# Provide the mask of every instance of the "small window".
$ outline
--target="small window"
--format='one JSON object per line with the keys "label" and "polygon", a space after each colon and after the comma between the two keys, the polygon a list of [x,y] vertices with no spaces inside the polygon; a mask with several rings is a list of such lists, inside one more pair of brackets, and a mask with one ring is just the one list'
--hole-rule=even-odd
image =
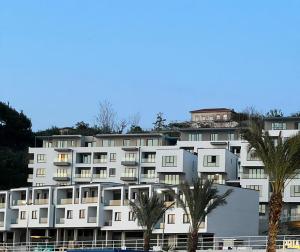
{"label": "small window", "polygon": [[189,217],[189,215],[185,214],[183,214],[183,223],[185,224],[190,222]]}
{"label": "small window", "polygon": [[135,221],[136,219],[135,213],[131,211],[129,213],[128,220],[131,221]]}
{"label": "small window", "polygon": [[84,219],[85,217],[85,209],[80,209],[79,212],[79,217],[80,219]]}
{"label": "small window", "polygon": [[32,211],[32,217],[31,215],[32,219],[37,219],[37,211]]}
{"label": "small window", "polygon": [[177,166],[177,157],[175,156],[163,156],[162,159],[162,166],[165,167],[172,167]]}
{"label": "small window", "polygon": [[109,168],[109,177],[115,177],[116,175],[116,168]]}
{"label": "small window", "polygon": [[67,210],[67,219],[73,219],[73,211],[71,210]]}
{"label": "small window", "polygon": [[211,141],[218,141],[218,134],[216,133],[212,133],[211,136]]}
{"label": "small window", "polygon": [[21,211],[20,214],[20,219],[25,220],[26,218],[26,211]]}
{"label": "small window", "polygon": [[293,197],[299,197],[300,195],[300,185],[291,185],[290,188],[290,196]]}
{"label": "small window", "polygon": [[36,176],[38,177],[42,177],[46,176],[46,169],[44,168],[37,168],[36,172]]}
{"label": "small window", "polygon": [[264,204],[259,204],[259,215],[262,216],[266,214],[266,205]]}
{"label": "small window", "polygon": [[44,154],[37,154],[37,161],[38,163],[42,163],[46,162],[46,155]]}
{"label": "small window", "polygon": [[168,224],[175,224],[175,214],[168,214]]}
{"label": "small window", "polygon": [[121,212],[115,212],[114,218],[115,216],[114,220],[117,221],[121,221]]}
{"label": "small window", "polygon": [[116,162],[116,153],[110,153],[110,162]]}
{"label": "small window", "polygon": [[131,142],[130,139],[124,139],[123,142],[123,146],[130,146]]}
{"label": "small window", "polygon": [[219,166],[219,156],[213,155],[205,155],[203,158],[203,166],[208,167],[215,167]]}

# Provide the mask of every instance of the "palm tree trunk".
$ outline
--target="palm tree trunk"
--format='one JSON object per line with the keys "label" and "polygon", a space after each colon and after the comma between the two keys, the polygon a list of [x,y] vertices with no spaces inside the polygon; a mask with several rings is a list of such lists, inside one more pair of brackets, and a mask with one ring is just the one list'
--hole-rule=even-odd
{"label": "palm tree trunk", "polygon": [[150,242],[151,232],[145,231],[144,234],[144,251],[149,251],[150,249]]}
{"label": "palm tree trunk", "polygon": [[275,252],[276,250],[276,241],[279,228],[279,224],[282,207],[283,206],[282,195],[281,193],[272,193],[269,204],[270,209],[269,212],[269,228],[268,237],[267,252]]}
{"label": "palm tree trunk", "polygon": [[193,230],[189,233],[188,244],[188,252],[196,252],[198,243],[198,229],[191,229]]}

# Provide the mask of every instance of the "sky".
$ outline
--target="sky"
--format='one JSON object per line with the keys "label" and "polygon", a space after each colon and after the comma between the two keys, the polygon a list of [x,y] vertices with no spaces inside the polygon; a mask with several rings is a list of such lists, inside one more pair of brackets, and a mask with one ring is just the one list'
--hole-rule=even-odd
{"label": "sky", "polygon": [[273,108],[280,108],[286,115],[300,110],[300,1],[252,0],[244,1],[236,0],[182,1],[172,0],[130,1],[99,0],[79,1],[72,0],[30,1],[13,1],[0,1],[0,101],[9,102],[12,107],[22,111],[31,118],[34,130],[39,130],[55,126],[62,127],[74,125],[77,121],[85,121],[94,125],[100,102],[105,100],[110,102],[120,118],[125,119],[137,113],[141,114],[141,125],[146,128],[151,128],[157,112],[163,112],[167,121],[188,120],[190,110],[213,107],[228,107],[239,111],[251,106],[264,113]]}

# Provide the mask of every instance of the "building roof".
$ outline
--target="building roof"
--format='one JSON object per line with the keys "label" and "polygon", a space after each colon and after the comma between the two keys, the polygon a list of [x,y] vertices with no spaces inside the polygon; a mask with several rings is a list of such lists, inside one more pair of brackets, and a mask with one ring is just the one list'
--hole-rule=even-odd
{"label": "building roof", "polygon": [[151,136],[156,136],[161,137],[165,136],[161,133],[134,133],[132,134],[97,134],[96,137],[136,137]]}
{"label": "building roof", "polygon": [[194,110],[190,111],[190,113],[203,113],[218,112],[234,112],[234,110],[233,109],[223,108],[206,108],[202,109]]}
{"label": "building roof", "polygon": [[300,119],[300,117],[297,117],[290,116],[286,117],[265,117],[264,120],[267,121],[299,121]]}

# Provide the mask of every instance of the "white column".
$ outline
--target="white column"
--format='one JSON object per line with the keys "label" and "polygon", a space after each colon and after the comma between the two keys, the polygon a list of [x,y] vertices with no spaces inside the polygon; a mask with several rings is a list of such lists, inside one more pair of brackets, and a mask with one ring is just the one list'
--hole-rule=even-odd
{"label": "white column", "polygon": [[3,242],[7,242],[7,232],[3,232]]}
{"label": "white column", "polygon": [[95,229],[93,231],[93,239],[95,246],[97,243],[97,237],[98,231],[99,230]]}
{"label": "white column", "polygon": [[121,236],[121,242],[123,248],[125,245],[125,233],[126,232],[122,231]]}
{"label": "white column", "polygon": [[108,230],[106,230],[105,239],[105,244],[107,248],[108,235]]}
{"label": "white column", "polygon": [[56,243],[59,243],[61,240],[60,234],[61,234],[60,230],[61,229],[57,228],[56,233]]}

